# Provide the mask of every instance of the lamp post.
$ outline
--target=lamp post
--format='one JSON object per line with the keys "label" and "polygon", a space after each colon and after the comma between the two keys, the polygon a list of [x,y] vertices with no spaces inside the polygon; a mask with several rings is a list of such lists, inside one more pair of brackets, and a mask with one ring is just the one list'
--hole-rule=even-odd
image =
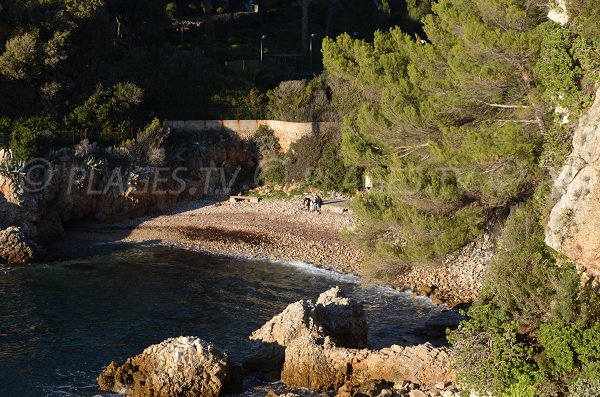
{"label": "lamp post", "polygon": [[353,34],[353,38],[356,39],[359,34],[359,32],[354,32]]}
{"label": "lamp post", "polygon": [[263,47],[263,42],[267,37],[267,35],[262,35],[261,37],[261,41],[260,54],[261,66],[263,63],[263,57],[264,51],[263,52],[264,45]]}
{"label": "lamp post", "polygon": [[310,73],[313,74],[313,40],[316,36],[317,35],[313,33],[310,37],[310,47],[309,45],[310,51]]}

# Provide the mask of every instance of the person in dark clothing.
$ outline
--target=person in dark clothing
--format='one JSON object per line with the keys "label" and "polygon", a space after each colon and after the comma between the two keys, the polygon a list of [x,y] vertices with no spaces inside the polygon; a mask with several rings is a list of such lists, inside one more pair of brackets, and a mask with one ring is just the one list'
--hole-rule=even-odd
{"label": "person in dark clothing", "polygon": [[323,204],[323,201],[319,194],[316,194],[314,199],[315,205],[315,211],[319,212],[319,213],[321,212],[321,208]]}
{"label": "person in dark clothing", "polygon": [[311,198],[309,197],[305,197],[303,201],[303,209],[309,211],[311,207]]}

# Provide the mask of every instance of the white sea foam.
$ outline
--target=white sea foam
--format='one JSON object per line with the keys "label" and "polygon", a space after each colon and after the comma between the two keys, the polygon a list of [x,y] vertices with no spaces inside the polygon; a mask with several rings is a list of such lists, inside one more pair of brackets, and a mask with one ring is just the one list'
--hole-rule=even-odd
{"label": "white sea foam", "polygon": [[268,261],[274,264],[282,266],[291,267],[306,273],[325,278],[350,284],[360,284],[362,280],[359,276],[351,274],[345,274],[319,267],[310,263],[288,260],[277,260],[273,261]]}

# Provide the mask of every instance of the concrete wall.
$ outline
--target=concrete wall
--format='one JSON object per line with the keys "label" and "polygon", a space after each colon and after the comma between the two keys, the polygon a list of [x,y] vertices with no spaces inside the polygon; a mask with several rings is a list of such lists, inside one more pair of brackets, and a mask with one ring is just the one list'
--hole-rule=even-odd
{"label": "concrete wall", "polygon": [[306,136],[317,134],[324,128],[334,123],[327,122],[292,122],[272,120],[199,120],[177,121],[166,121],[167,126],[176,130],[195,132],[209,130],[228,130],[234,132],[241,138],[250,138],[254,135],[259,126],[266,125],[273,129],[284,151],[289,150],[291,144]]}

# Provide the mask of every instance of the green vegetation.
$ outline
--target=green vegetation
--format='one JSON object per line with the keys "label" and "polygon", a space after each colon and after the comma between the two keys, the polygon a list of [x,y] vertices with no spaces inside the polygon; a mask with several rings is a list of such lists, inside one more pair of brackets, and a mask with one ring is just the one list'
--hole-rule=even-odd
{"label": "green vegetation", "polygon": [[[59,147],[76,144],[76,157],[90,168],[101,168],[96,152],[141,165],[160,165],[168,161],[165,145],[173,145],[174,161],[188,164],[190,152],[198,156],[196,167],[227,163],[229,175],[240,164],[246,173],[260,162],[260,181],[268,185],[355,193],[368,175],[374,187],[357,195],[353,204],[360,221],[350,237],[365,250],[365,270],[371,277],[388,280],[412,266],[432,266],[500,223],[504,228],[479,301],[467,312],[468,318],[451,336],[461,383],[468,388],[501,396],[600,396],[600,301],[590,285],[582,285],[574,266],[544,244],[544,217],[550,204],[548,182],[570,154],[573,127],[594,98],[600,75],[600,3],[586,0],[566,0],[572,21],[564,27],[547,20],[547,0],[338,1],[332,0],[274,1],[272,9],[235,16],[245,2],[231,1],[228,9],[208,1],[12,0],[0,7],[0,143],[11,148],[15,158],[1,167],[0,173],[18,176],[25,161]],[[188,141],[172,139],[158,119],[256,118],[260,116],[292,121],[329,121],[318,134],[300,139],[284,154],[273,131],[263,125],[249,141],[227,136],[199,135]],[[310,32],[316,35],[312,60],[308,51]],[[258,61],[262,35],[266,61]],[[268,195],[288,197],[278,190]]]}
{"label": "green vegetation", "polygon": [[[340,152],[346,164],[362,167],[376,185],[368,194],[355,200],[355,206],[363,221],[354,236],[369,253],[372,274],[391,275],[403,271],[407,264],[434,263],[481,234],[487,222],[506,209],[530,197],[547,169],[560,166],[570,151],[571,131],[581,109],[590,104],[591,95],[586,77],[595,70],[590,48],[594,40],[547,21],[544,10],[524,1],[487,2],[476,0],[442,0],[432,6],[433,12],[424,17],[423,33],[427,40],[416,39],[396,27],[386,32],[376,32],[372,43],[342,35],[335,40],[326,39],[323,44],[325,75],[332,97],[348,95],[355,98],[345,110]],[[338,90],[338,86],[350,86],[354,89]]]}
{"label": "green vegetation", "polygon": [[461,323],[459,329],[450,333],[449,339],[452,343],[461,382],[468,388],[501,396],[553,396],[564,395],[570,387],[580,389],[599,380],[600,350],[600,298],[588,285],[581,288],[579,275],[572,265],[556,257],[543,242],[544,237],[540,206],[542,202],[537,196],[528,203],[513,211],[507,222],[478,303],[468,311],[468,321]]}

